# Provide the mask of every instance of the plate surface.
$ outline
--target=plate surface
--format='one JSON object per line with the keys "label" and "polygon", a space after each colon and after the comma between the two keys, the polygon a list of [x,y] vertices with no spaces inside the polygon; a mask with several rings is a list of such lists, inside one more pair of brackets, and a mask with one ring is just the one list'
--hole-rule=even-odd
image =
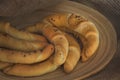
{"label": "plate surface", "polygon": [[2,73],[0,73],[0,80],[77,80],[85,78],[90,76],[96,73],[105,67],[110,61],[115,53],[117,45],[116,33],[112,25],[105,17],[95,10],[92,9],[81,4],[79,4],[75,2],[68,1],[58,5],[56,8],[52,9],[54,8],[49,9],[51,8],[41,11],[42,10],[37,10],[37,11],[30,14],[20,16],[11,18],[3,18],[2,20],[8,21],[12,23],[13,26],[17,26],[19,28],[25,27],[26,25],[30,25],[40,21],[43,17],[49,14],[56,13],[56,12],[60,12],[77,13],[85,17],[89,20],[93,22],[97,27],[98,31],[99,29],[100,37],[100,44],[98,49],[95,54],[90,60],[85,63],[83,63],[79,62],[75,69],[72,73],[68,74],[64,73],[63,69],[62,67],[53,72],[47,74],[42,76],[28,78],[24,78],[11,76],[6,75]]}

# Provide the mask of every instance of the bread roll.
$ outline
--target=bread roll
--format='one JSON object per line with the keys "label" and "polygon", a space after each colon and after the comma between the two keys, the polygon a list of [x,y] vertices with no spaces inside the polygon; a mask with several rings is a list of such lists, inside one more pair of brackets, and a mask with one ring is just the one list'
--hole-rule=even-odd
{"label": "bread roll", "polygon": [[43,36],[35,34],[30,33],[25,31],[21,31],[11,26],[9,22],[0,22],[0,32],[3,33],[7,34],[15,38],[24,40],[33,41],[41,41],[45,42],[46,40]]}
{"label": "bread roll", "polygon": [[56,65],[61,65],[65,62],[68,52],[68,41],[64,34],[58,29],[49,24],[50,23],[40,22],[42,23],[37,23],[36,25],[26,28],[27,31],[31,32],[35,32],[42,33],[50,42],[54,44],[55,48],[55,50],[54,61]]}
{"label": "bread roll", "polygon": [[0,47],[11,49],[23,51],[33,51],[42,49],[46,46],[49,44],[46,42],[31,42],[23,40],[16,39],[12,37],[11,37],[8,35],[0,34]]}
{"label": "bread roll", "polygon": [[86,61],[94,54],[98,47],[99,43],[99,33],[96,26],[95,25],[95,24],[83,17],[78,14],[74,14],[60,13],[55,13],[57,14],[50,15],[50,16],[45,18],[44,21],[48,22],[48,23],[53,25],[62,30],[70,33],[74,35],[75,35],[76,38],[78,38],[82,41],[83,45],[82,54],[81,52],[82,56],[82,61],[84,62]]}
{"label": "bread roll", "polygon": [[81,49],[79,44],[75,39],[74,37],[69,34],[65,33],[65,35],[68,40],[69,44],[69,48],[68,55],[64,64],[64,71],[68,73],[70,73],[72,70],[73,72],[73,70],[77,64],[80,58],[81,54]]}
{"label": "bread roll", "polygon": [[12,66],[8,67],[4,69],[3,68],[3,72],[10,75],[19,76],[25,77],[38,76],[45,74],[46,74],[55,70],[59,67],[55,65],[53,61],[53,57],[49,59],[40,63],[32,64],[16,64]]}
{"label": "bread roll", "polygon": [[54,50],[54,48],[52,44],[50,44],[44,48],[43,51],[38,50],[38,51],[29,52],[25,52],[12,50],[5,49],[1,48],[0,51],[0,61],[14,63],[15,63],[30,64],[38,62],[40,62],[47,59],[48,58],[53,54]]}

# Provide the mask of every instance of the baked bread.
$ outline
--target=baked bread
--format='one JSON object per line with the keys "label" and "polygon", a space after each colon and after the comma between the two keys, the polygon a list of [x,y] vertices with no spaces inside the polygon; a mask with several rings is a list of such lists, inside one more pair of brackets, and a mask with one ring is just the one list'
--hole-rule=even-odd
{"label": "baked bread", "polygon": [[82,54],[81,52],[82,57],[82,61],[84,62],[86,61],[94,54],[98,47],[99,43],[99,33],[95,25],[96,24],[94,24],[90,21],[83,17],[77,14],[73,14],[61,13],[55,13],[57,14],[50,15],[44,19],[44,21],[49,23],[50,24],[51,24],[56,27],[62,30],[72,34],[77,38],[78,38],[82,41],[83,45]]}
{"label": "baked bread", "polygon": [[23,51],[33,51],[42,49],[49,44],[46,42],[39,42],[41,41],[37,42],[34,41],[30,42],[25,40],[21,40],[17,39],[5,34],[0,34],[0,47],[11,49]]}
{"label": "baked bread", "polygon": [[54,61],[56,65],[61,65],[65,62],[68,52],[68,41],[64,34],[58,29],[49,24],[48,24],[44,22],[40,22],[42,23],[37,23],[36,25],[26,28],[27,31],[31,32],[35,32],[42,33],[50,42],[54,44],[55,48]]}
{"label": "baked bread", "polygon": [[[30,56],[20,52],[20,53],[13,55],[15,54],[12,55],[13,50],[12,49],[11,53],[6,51],[8,49],[0,49],[0,51],[3,53],[0,53],[2,56],[0,57],[1,61],[2,61],[7,62],[11,60],[13,64],[14,63],[20,63],[18,64],[10,65],[10,66],[3,68],[3,72],[10,75],[20,76],[24,77],[37,76],[45,74],[51,72],[55,70],[60,66],[63,65],[64,67],[64,71],[68,73],[70,73],[74,69],[78,62],[81,56],[82,60],[82,62],[84,62],[90,59],[90,57],[94,54],[97,49],[99,45],[99,33],[95,24],[83,17],[77,14],[60,13],[56,13],[56,14],[49,15],[48,17],[44,18],[44,20],[43,21],[29,27],[25,28],[25,31],[20,31],[15,29],[11,27],[9,23],[5,24],[0,24],[0,25],[4,26],[8,26],[5,28],[2,27],[2,29],[0,31],[1,32],[9,35],[17,39],[19,39],[29,41],[30,45],[32,40],[32,42],[34,42],[38,40],[39,41],[35,36],[31,38],[29,37],[31,36],[27,36],[28,34],[39,33],[46,37],[48,41],[49,42],[53,44],[53,45],[49,44],[42,52],[47,53],[45,54],[37,55],[38,53],[37,51],[32,54],[30,52],[31,56],[30,58]],[[25,55],[29,57],[28,59],[27,57],[25,61],[23,56]],[[82,48],[79,42],[80,42],[75,40],[80,40],[82,43]],[[24,34],[25,34],[25,38],[21,38],[21,37]],[[53,50],[53,46],[54,44],[54,54],[52,55]],[[12,33],[16,32],[18,33],[15,35]],[[7,60],[10,56],[12,58],[9,60]],[[11,29],[10,31],[6,31],[9,29]],[[51,53],[48,55],[49,51]],[[18,58],[16,57],[15,59],[15,56],[18,56]],[[21,36],[19,37],[15,37],[18,36]],[[46,58],[51,57],[48,59]],[[8,56],[4,56],[6,55],[8,55]],[[20,61],[24,60],[23,61],[23,62]],[[41,59],[42,57],[42,61]],[[13,58],[13,62],[12,60]]]}
{"label": "baked bread", "polygon": [[57,69],[59,66],[55,65],[53,61],[53,57],[51,57],[51,58],[47,60],[40,63],[32,64],[16,64],[3,69],[3,72],[10,75],[19,76],[25,77],[38,76],[51,72]]}
{"label": "baked bread", "polygon": [[4,62],[0,61],[0,70],[1,70],[9,66],[14,65],[12,63]]}
{"label": "baked bread", "polygon": [[11,26],[9,22],[0,22],[0,32],[3,33],[7,34],[15,38],[29,41],[41,41],[45,42],[46,40],[43,36],[35,34],[30,33],[25,31],[21,31]]}
{"label": "baked bread", "polygon": [[69,48],[68,55],[64,64],[64,71],[68,73],[70,73],[72,70],[73,72],[73,70],[77,64],[80,58],[81,54],[81,49],[79,43],[77,41],[72,35],[65,33],[65,35],[69,43]]}
{"label": "baked bread", "polygon": [[53,53],[54,51],[54,46],[51,44],[49,44],[49,45],[45,47],[42,51],[38,50],[38,51],[27,52],[12,50],[10,50],[2,48],[0,50],[0,61],[12,63],[19,63],[26,64],[30,64],[43,61],[50,57]]}

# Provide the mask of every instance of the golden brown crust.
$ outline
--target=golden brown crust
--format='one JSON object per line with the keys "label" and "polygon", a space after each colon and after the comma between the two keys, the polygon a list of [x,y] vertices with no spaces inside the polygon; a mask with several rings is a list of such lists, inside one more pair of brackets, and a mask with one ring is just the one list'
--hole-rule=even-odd
{"label": "golden brown crust", "polygon": [[13,63],[19,63],[30,64],[43,61],[44,60],[45,60],[51,56],[54,51],[54,49],[53,45],[50,44],[44,48],[43,51],[37,50],[39,51],[29,52],[25,52],[12,50],[2,49],[0,49],[0,61],[8,62]]}
{"label": "golden brown crust", "polygon": [[85,41],[81,41],[83,42],[83,48],[84,47],[82,51],[82,61],[84,62],[88,60],[95,52],[97,49],[99,45],[99,33],[96,27],[92,22],[88,21],[84,22],[80,22],[82,23],[77,26],[79,27],[74,30],[78,32],[80,32],[83,36],[84,34],[84,38],[85,37],[87,41],[84,42]]}
{"label": "golden brown crust", "polygon": [[0,22],[0,31],[1,33],[5,33],[15,38],[29,41],[41,41],[45,42],[46,40],[43,36],[35,34],[34,34],[27,32],[18,30],[13,27],[11,27],[10,23],[6,22]]}
{"label": "golden brown crust", "polygon": [[67,37],[69,44],[69,49],[67,58],[64,64],[64,71],[68,73],[72,71],[73,71],[73,70],[78,62],[80,58],[81,52],[79,43],[73,38],[74,37],[69,34],[65,34],[66,38]]}
{"label": "golden brown crust", "polygon": [[60,27],[63,26],[63,27],[68,25],[68,19],[71,14],[66,13],[56,14],[58,13],[50,15],[44,19],[44,21],[50,23],[54,26]]}
{"label": "golden brown crust", "polygon": [[0,70],[1,70],[7,67],[12,65],[12,63],[9,63],[0,61]]}
{"label": "golden brown crust", "polygon": [[[56,65],[61,65],[65,62],[68,52],[68,42],[66,38],[62,32],[58,29],[48,24],[40,23],[38,23],[38,25],[37,23],[35,27],[34,25],[34,31],[31,32],[41,32],[50,42],[54,44],[55,48],[55,50],[54,61]],[[25,29],[28,30],[28,31],[33,29],[33,27],[30,27]]]}
{"label": "golden brown crust", "polygon": [[[74,69],[76,65],[80,58],[80,56],[82,56],[82,60],[83,62],[86,61],[94,54],[98,47],[99,43],[99,33],[95,25],[91,22],[83,17],[80,16],[75,14],[70,14],[64,13],[66,14],[59,13],[61,14],[57,13],[59,14],[54,14],[49,16],[43,20],[43,22],[38,23],[25,29],[26,31],[30,32],[34,32],[41,33],[47,38],[49,42],[53,44],[55,48],[55,53],[52,57],[45,61],[33,64],[16,64],[12,66],[8,67],[3,70],[4,73],[11,75],[28,77],[29,76],[35,76],[42,75],[55,70],[61,65],[64,64],[64,68],[65,72],[69,73],[70,72]],[[81,39],[81,40],[83,44],[83,48],[81,53],[80,47],[78,43],[72,36],[66,34],[62,34],[64,33],[59,30],[62,30],[72,34],[77,38]],[[32,62],[34,60],[32,60],[33,58],[31,58]],[[37,58],[37,59],[38,60],[40,57]],[[8,24],[7,26],[9,26]],[[14,29],[13,31],[15,31]],[[22,32],[21,34],[23,34]],[[33,57],[33,55],[31,56]],[[56,27],[58,28],[55,28]]]}
{"label": "golden brown crust", "polygon": [[82,16],[81,16],[78,14],[70,14],[72,15],[68,18],[68,22],[69,26],[68,25],[69,28],[75,30],[73,29],[77,28],[77,24],[78,25],[82,22],[84,22],[88,20]]}
{"label": "golden brown crust", "polygon": [[57,66],[53,63],[53,57],[51,57],[51,58],[43,62],[34,64],[28,64],[30,65],[26,64],[16,64],[12,66],[8,67],[4,69],[3,70],[4,73],[11,75],[19,76],[26,77],[35,76],[39,76],[53,71],[57,69],[59,67]]}
{"label": "golden brown crust", "polygon": [[[83,44],[82,57],[82,61],[84,62],[86,61],[94,54],[98,47],[99,43],[99,33],[95,25],[91,22],[78,14],[65,14],[59,13],[55,15],[54,14],[49,16],[50,17],[45,18],[47,21],[49,18],[49,23],[53,24],[53,25],[62,30],[70,33],[74,34],[77,39],[79,37],[81,40]],[[85,27],[86,25],[87,27],[87,28]]]}
{"label": "golden brown crust", "polygon": [[11,37],[8,35],[0,34],[0,47],[11,49],[19,50],[24,51],[31,51],[43,49],[46,45],[47,46],[48,43],[46,42],[31,42],[23,40],[16,39],[12,37]]}

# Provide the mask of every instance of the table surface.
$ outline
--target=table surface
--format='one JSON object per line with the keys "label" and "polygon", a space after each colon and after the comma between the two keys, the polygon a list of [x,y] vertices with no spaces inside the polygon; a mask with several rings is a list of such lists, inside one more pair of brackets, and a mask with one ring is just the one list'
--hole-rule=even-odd
{"label": "table surface", "polygon": [[118,0],[71,0],[73,1],[77,1],[75,2],[81,3],[88,6],[93,8],[100,12],[101,13],[110,20],[114,27],[117,33],[118,46],[117,51],[115,55],[108,65],[101,71],[98,73],[84,80],[120,80],[120,63],[119,65],[120,61],[120,30],[119,32],[120,28],[120,22],[119,24],[120,18],[120,1]]}

